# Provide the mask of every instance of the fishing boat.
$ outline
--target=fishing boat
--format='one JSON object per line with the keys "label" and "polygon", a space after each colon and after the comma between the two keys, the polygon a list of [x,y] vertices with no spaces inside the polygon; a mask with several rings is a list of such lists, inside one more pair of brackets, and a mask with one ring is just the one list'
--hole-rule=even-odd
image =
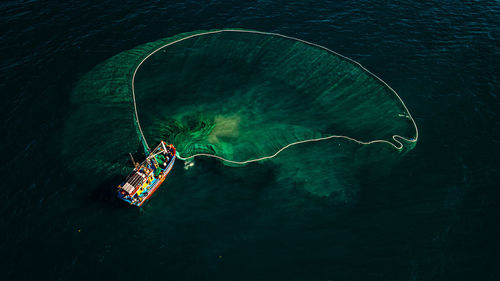
{"label": "fishing boat", "polygon": [[168,145],[162,140],[159,145],[151,152],[147,156],[145,160],[140,164],[135,162],[132,157],[135,168],[118,187],[118,197],[124,201],[139,207],[146,201],[147,201],[163,182],[172,168],[176,158],[176,149],[172,144]]}

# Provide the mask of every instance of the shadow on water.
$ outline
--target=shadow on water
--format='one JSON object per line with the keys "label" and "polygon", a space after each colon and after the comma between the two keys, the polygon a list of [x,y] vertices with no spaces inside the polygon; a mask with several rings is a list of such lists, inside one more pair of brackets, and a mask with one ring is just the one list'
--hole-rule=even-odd
{"label": "shadow on water", "polygon": [[103,206],[107,206],[113,208],[124,208],[130,205],[121,200],[117,197],[116,188],[117,185],[122,182],[124,178],[120,174],[115,174],[95,187],[88,195],[88,200],[93,202],[98,203]]}
{"label": "shadow on water", "polygon": [[117,193],[116,188],[120,183],[122,183],[126,176],[123,172],[125,170],[127,174],[133,170],[134,166],[130,157],[131,154],[135,161],[139,163],[143,161],[145,157],[142,151],[142,146],[138,145],[136,150],[129,153],[124,153],[120,158],[125,160],[121,163],[124,166],[120,173],[118,170],[108,175],[104,175],[105,180],[99,181],[89,194],[88,199],[93,202],[97,202],[101,205],[106,206],[113,208],[120,208],[129,207],[129,204],[121,200],[117,197]]}

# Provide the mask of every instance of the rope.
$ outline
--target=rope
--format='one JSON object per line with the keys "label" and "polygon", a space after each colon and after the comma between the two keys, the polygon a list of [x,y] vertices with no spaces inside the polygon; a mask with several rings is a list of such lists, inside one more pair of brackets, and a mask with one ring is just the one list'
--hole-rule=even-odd
{"label": "rope", "polygon": [[332,135],[324,137],[304,140],[291,143],[283,147],[272,155],[244,161],[233,161],[216,155],[203,153],[196,154],[185,158],[181,157],[181,155],[177,153],[176,157],[184,161],[201,156],[205,156],[215,158],[229,163],[242,165],[247,164],[252,162],[256,162],[276,157],[282,151],[292,146],[304,143],[321,141],[336,138],[341,138],[356,142],[361,145],[367,145],[375,143],[386,143],[398,150],[402,149],[404,145],[399,139],[413,143],[417,142],[419,135],[418,129],[416,124],[405,104],[397,92],[384,81],[367,69],[358,62],[352,59],[338,53],[323,46],[300,39],[275,33],[256,31],[229,29],[222,30],[210,31],[188,36],[166,44],[158,48],[148,55],[139,63],[134,71],[132,79],[132,94],[136,120],[139,130],[145,145],[149,148],[147,142],[140,125],[135,96],[135,90],[134,85],[136,73],[143,63],[150,57],[157,52],[171,45],[194,37],[225,32],[238,32],[258,34],[275,36],[297,41],[316,47],[323,49],[353,63],[374,77],[390,89],[399,100],[403,106],[407,114],[406,117],[410,119],[415,129],[415,137],[409,139],[399,135],[393,135],[392,138],[396,144],[386,140],[361,141],[347,136],[337,135]]}

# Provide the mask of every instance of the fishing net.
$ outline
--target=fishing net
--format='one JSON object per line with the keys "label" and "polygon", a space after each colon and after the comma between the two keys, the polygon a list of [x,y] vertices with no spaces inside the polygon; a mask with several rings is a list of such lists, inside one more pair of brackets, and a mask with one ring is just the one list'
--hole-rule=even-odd
{"label": "fishing net", "polygon": [[137,69],[134,79],[134,89],[140,118],[146,138],[156,143],[163,138],[175,144],[180,154],[186,158],[200,153],[219,156],[228,162],[238,164],[273,155],[287,145],[308,140],[318,140],[332,136],[349,138],[365,143],[377,140],[387,142],[397,148],[404,148],[401,136],[410,139],[414,138],[415,128],[408,112],[395,92],[379,79],[352,61],[325,49],[299,40],[273,34],[239,31],[207,33],[177,41],[158,50],[147,58]]}
{"label": "fishing net", "polygon": [[[357,63],[321,46],[282,35],[243,30],[218,30],[214,31],[187,33],[150,43],[119,54],[100,65],[82,78],[71,97],[76,108],[68,123],[66,152],[80,144],[89,148],[71,159],[80,164],[91,161],[102,170],[123,169],[124,152],[136,150],[139,140],[147,150],[148,144],[154,146],[162,139],[175,145],[181,159],[192,159],[198,156],[213,157],[228,165],[236,166],[269,159],[281,167],[279,179],[302,178],[302,182],[316,180],[315,186],[330,185],[339,178],[321,176],[325,168],[343,162],[344,170],[358,162],[369,163],[366,156],[378,158],[381,150],[392,155],[412,149],[418,136],[416,125],[400,97],[384,82]],[[353,159],[353,153],[362,153],[365,160]],[[377,148],[365,150],[368,146]]]}

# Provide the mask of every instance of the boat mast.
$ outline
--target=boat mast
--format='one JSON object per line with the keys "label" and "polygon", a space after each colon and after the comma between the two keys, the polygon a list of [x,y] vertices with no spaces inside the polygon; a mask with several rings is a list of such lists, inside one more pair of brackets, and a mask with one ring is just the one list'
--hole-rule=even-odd
{"label": "boat mast", "polygon": [[131,153],[129,153],[130,158],[135,168],[137,166],[135,161]]}

